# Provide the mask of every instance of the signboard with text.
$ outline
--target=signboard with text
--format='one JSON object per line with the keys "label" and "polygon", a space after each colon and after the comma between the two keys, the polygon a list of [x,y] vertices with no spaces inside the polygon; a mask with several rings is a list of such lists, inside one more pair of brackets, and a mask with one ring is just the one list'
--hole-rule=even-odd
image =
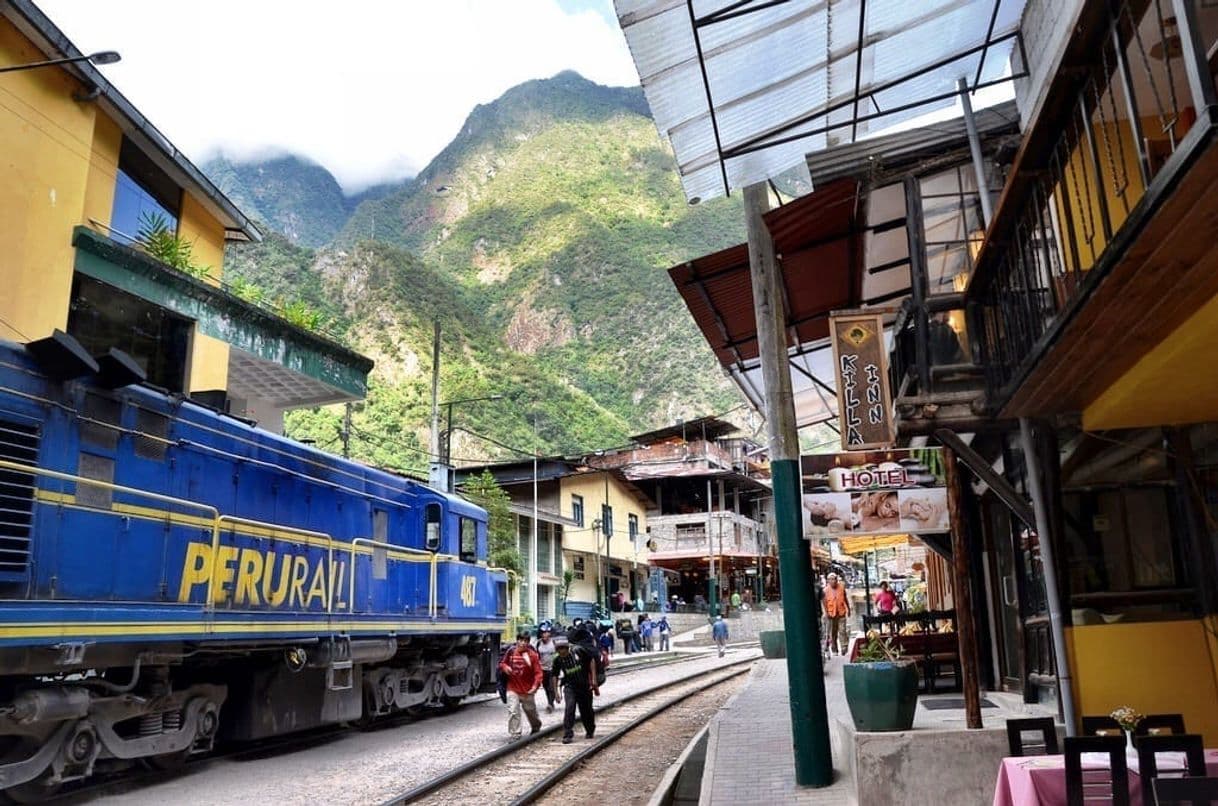
{"label": "signboard with text", "polygon": [[801,457],[804,536],[811,538],[858,535],[943,533],[949,530],[945,476],[941,447],[856,451],[848,453],[805,455]]}
{"label": "signboard with text", "polygon": [[893,419],[882,314],[840,314],[831,317],[830,326],[842,445],[844,451],[890,447],[895,441],[895,425]]}

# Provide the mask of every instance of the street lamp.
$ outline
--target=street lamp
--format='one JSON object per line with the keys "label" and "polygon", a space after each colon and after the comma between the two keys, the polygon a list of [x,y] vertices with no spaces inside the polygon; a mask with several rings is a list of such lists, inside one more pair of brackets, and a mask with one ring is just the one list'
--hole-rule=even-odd
{"label": "street lamp", "polygon": [[92,54],[72,57],[67,57],[23,64],[0,67],[0,73],[14,72],[45,67],[87,61],[95,65],[106,65],[118,62],[122,58],[117,51],[100,51]]}
{"label": "street lamp", "polygon": [[[592,521],[592,527],[596,543],[596,598],[599,604],[602,600],[602,568],[600,546],[600,538],[602,521],[599,517]],[[608,591],[606,586],[605,591]]]}

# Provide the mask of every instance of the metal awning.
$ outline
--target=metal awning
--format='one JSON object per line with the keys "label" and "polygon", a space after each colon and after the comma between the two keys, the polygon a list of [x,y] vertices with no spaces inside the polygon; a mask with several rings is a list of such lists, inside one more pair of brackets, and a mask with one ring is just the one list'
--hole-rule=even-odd
{"label": "metal awning", "polygon": [[1014,46],[1022,47],[1018,26],[1025,0],[666,0],[614,0],[617,13],[659,131],[673,145],[686,196],[690,203],[775,177],[802,164],[807,153],[867,138],[955,103],[959,78],[976,90],[1011,79],[1008,61]]}
{"label": "metal awning", "polygon": [[[829,313],[883,301],[889,290],[872,287],[878,282],[863,270],[864,237],[868,227],[859,203],[859,183],[849,177],[825,185],[815,192],[767,213],[764,220],[773,237],[786,297],[788,349],[798,428],[802,428],[837,417],[836,394],[832,385],[832,359],[827,346]],[[670,268],[669,274],[716,357],[758,411],[764,410],[764,387],[761,376],[747,247],[743,244]]]}

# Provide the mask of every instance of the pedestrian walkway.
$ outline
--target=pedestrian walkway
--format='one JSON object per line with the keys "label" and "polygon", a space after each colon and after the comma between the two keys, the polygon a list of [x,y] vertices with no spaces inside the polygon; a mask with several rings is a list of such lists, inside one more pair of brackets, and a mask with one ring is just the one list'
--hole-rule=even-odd
{"label": "pedestrian walkway", "polygon": [[[832,804],[838,806],[855,802],[852,782],[838,763],[832,786],[820,789],[796,786],[792,744],[786,660],[761,660],[754,668],[747,685],[719,713],[710,725],[700,801],[702,805],[754,803],[811,804]],[[830,723],[837,715],[848,716],[841,680],[841,662],[830,662],[826,675],[826,692]],[[841,758],[840,749],[833,747],[835,761]]]}

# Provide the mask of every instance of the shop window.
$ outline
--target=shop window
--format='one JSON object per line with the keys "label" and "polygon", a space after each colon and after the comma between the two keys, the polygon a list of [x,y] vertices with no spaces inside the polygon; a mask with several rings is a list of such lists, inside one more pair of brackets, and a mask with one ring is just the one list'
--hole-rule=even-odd
{"label": "shop window", "polygon": [[1175,518],[1174,487],[1167,485],[1148,485],[1066,492],[1062,495],[1070,566],[1070,588],[1074,605],[1104,610],[1115,604],[1123,604],[1120,594],[1167,590],[1188,585],[1181,564],[1180,530]]}
{"label": "shop window", "polygon": [[110,226],[111,237],[123,243],[131,244],[137,239],[141,229],[156,221],[162,222],[169,232],[177,234],[182,191],[155,163],[125,138],[121,147]]}
{"label": "shop window", "polygon": [[136,296],[77,272],[74,277],[68,323],[68,333],[78,340],[94,356],[115,347],[129,354],[145,372],[149,383],[175,393],[182,393],[185,388],[185,370],[188,360],[192,321]]}

